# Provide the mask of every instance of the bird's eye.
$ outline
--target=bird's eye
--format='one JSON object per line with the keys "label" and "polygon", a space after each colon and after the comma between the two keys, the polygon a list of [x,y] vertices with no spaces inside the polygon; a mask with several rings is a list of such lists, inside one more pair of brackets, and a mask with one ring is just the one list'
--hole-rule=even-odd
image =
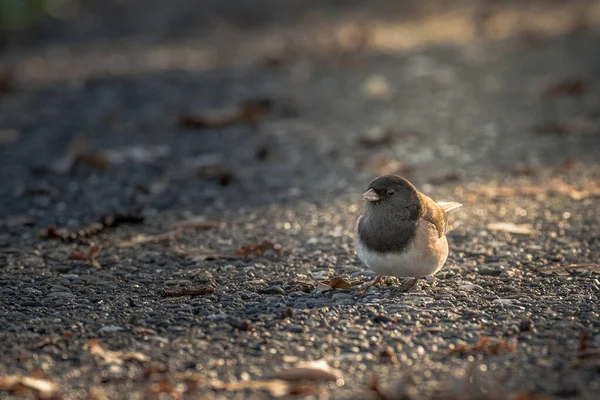
{"label": "bird's eye", "polygon": [[390,196],[394,194],[395,192],[395,190],[393,189],[388,189],[387,191],[387,195]]}

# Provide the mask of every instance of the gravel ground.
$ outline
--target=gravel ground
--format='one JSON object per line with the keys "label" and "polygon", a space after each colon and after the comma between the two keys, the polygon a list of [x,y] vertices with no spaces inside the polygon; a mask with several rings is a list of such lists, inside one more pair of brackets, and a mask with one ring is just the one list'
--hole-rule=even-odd
{"label": "gravel ground", "polygon": [[[599,114],[600,63],[597,2],[537,2],[525,8],[517,2],[443,2],[368,2],[312,2],[236,1],[237,7],[214,1],[87,1],[76,18],[67,22],[47,21],[33,32],[10,38],[0,55],[3,69],[14,74],[13,88],[0,94],[0,399],[35,395],[8,383],[6,375],[41,377],[57,385],[57,398],[120,399],[152,398],[259,399],[276,396],[260,389],[238,390],[222,382],[252,381],[301,361],[324,360],[343,375],[343,382],[323,373],[290,390],[315,399],[600,398],[600,311]],[[375,175],[398,170],[434,199],[463,202],[465,206],[451,214],[450,257],[435,281],[403,294],[392,277],[381,286],[368,286],[374,277],[362,267],[353,250],[353,228],[361,207],[360,195]],[[43,238],[51,226],[75,232],[104,217],[101,223],[71,237]],[[340,276],[355,286],[331,290],[315,281]],[[69,151],[74,139],[88,137],[87,150]],[[184,289],[197,289],[194,295],[171,296]]]}

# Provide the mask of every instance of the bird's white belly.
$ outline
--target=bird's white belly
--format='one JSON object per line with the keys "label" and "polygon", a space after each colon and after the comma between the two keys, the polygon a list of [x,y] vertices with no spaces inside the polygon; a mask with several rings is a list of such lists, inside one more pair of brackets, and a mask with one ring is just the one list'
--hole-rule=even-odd
{"label": "bird's white belly", "polygon": [[[446,260],[447,254],[447,249],[445,256],[441,258],[427,252],[423,251],[422,247],[417,245],[416,242],[411,243],[407,249],[401,253],[379,253],[366,248],[358,238],[356,241],[356,248],[359,257],[368,268],[377,273],[383,275],[401,277],[422,277],[435,274],[442,267]],[[441,238],[444,242],[439,244],[447,246],[445,238]]]}

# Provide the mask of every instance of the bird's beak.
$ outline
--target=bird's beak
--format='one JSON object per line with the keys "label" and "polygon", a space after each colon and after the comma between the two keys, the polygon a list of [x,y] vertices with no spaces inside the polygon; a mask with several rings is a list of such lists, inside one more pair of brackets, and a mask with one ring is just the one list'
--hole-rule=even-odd
{"label": "bird's beak", "polygon": [[372,202],[374,202],[380,200],[380,198],[376,192],[372,189],[370,189],[362,195],[362,199],[365,200]]}

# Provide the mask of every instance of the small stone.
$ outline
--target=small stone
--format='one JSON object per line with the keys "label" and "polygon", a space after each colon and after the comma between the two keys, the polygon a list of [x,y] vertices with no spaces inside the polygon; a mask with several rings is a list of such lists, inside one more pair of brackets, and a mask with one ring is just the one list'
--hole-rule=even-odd
{"label": "small stone", "polygon": [[336,301],[343,300],[353,300],[353,295],[346,293],[335,293],[334,295],[333,293],[332,299]]}
{"label": "small stone", "polygon": [[481,265],[478,270],[479,275],[490,276],[498,276],[504,271],[504,267],[501,266],[496,264],[491,264],[487,265]]}
{"label": "small stone", "polygon": [[123,328],[119,326],[112,325],[108,325],[103,327],[98,330],[98,334],[103,335],[101,334],[106,334],[115,333],[123,330]]}
{"label": "small stone", "polygon": [[532,320],[528,319],[526,320],[524,320],[520,321],[519,325],[519,329],[521,332],[525,332],[534,331],[535,328],[534,323]]}
{"label": "small stone", "polygon": [[483,287],[479,286],[481,285],[471,284],[465,284],[459,286],[458,289],[468,291],[476,291],[474,290],[480,291],[484,291]]}
{"label": "small stone", "polygon": [[51,300],[59,299],[63,299],[63,300],[75,298],[76,296],[75,294],[68,292],[54,292],[45,297]]}
{"label": "small stone", "polygon": [[279,286],[270,286],[263,291],[263,293],[268,294],[275,294],[284,295],[285,293],[284,289]]}
{"label": "small stone", "polygon": [[210,281],[214,278],[212,274],[208,271],[202,268],[199,268],[194,270],[190,271],[189,275],[196,281],[202,283],[206,283]]}
{"label": "small stone", "polygon": [[511,299],[495,299],[491,302],[495,304],[506,305],[504,306],[513,304],[513,300]]}

